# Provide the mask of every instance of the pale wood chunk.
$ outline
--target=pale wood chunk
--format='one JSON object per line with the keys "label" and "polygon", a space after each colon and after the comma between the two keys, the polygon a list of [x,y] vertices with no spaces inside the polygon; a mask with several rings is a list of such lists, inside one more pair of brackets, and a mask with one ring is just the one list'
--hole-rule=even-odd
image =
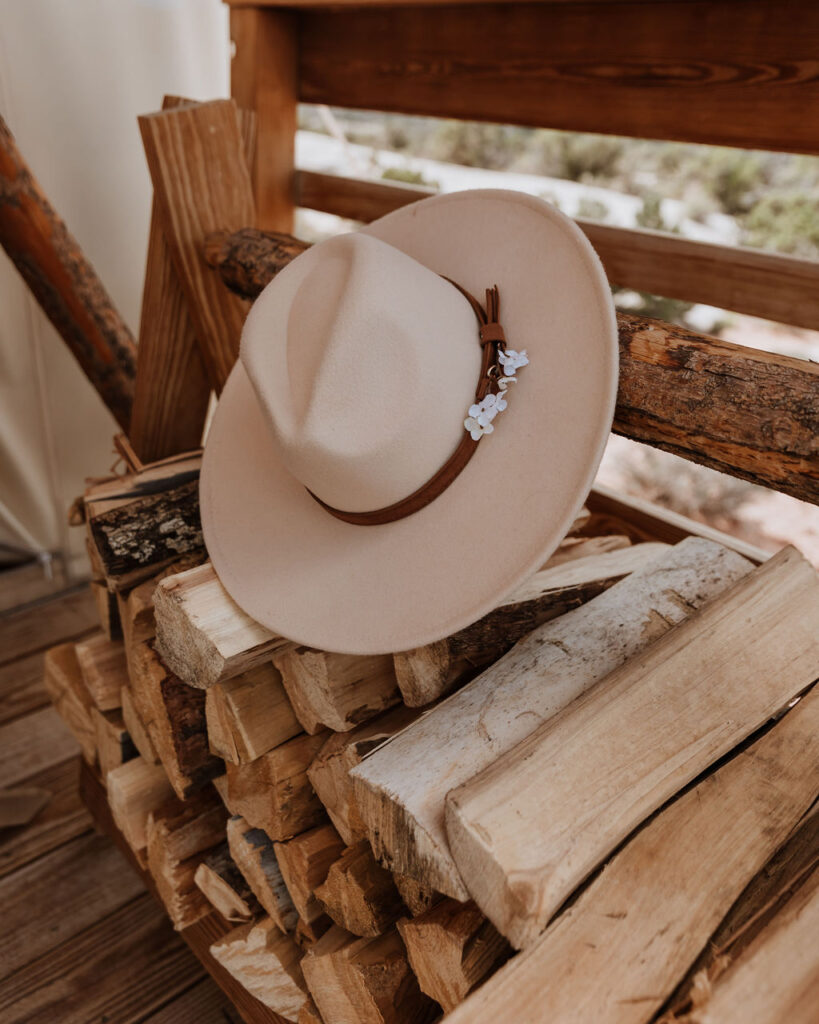
{"label": "pale wood chunk", "polygon": [[571,906],[554,921],[532,946],[512,959],[452,1013],[451,1024],[491,1024],[503,1020],[545,1019],[577,1024],[604,1019],[612,1024],[643,1024],[652,1018],[748,883],[784,841],[814,802],[819,782],[819,689],[815,688],[771,729],[665,808],[617,852]]}
{"label": "pale wood chunk", "polygon": [[324,1024],[320,1014],[312,999],[308,998],[301,1008],[297,1020],[297,1024]]}
{"label": "pale wood chunk", "polygon": [[121,708],[124,725],[130,737],[140,756],[147,762],[153,764],[159,764],[160,760],[146,727],[138,713],[135,706],[130,686],[123,686],[121,694]]}
{"label": "pale wood chunk", "polygon": [[95,728],[97,757],[101,773],[104,780],[112,770],[138,755],[138,752],[126,728],[122,712],[119,708],[108,711],[101,711],[95,706],[92,713]]}
{"label": "pale wood chunk", "polygon": [[416,719],[420,711],[399,706],[347,733],[337,733],[331,736],[321,748],[308,770],[308,778],[345,844],[350,846],[366,836],[367,830],[358,810],[350,772],[366,754]]}
{"label": "pale wood chunk", "polygon": [[251,826],[241,817],[231,817],[227,824],[227,839],[231,855],[250,888],[266,913],[283,932],[292,932],[296,927],[298,915],[284,881],[277,861],[273,843],[263,830]]}
{"label": "pale wood chunk", "polygon": [[326,739],[326,733],[313,736],[302,733],[251,762],[244,764],[226,763],[228,802],[234,813],[242,815],[252,826],[261,829],[274,840],[283,840],[303,832],[324,820],[324,810],[308,779],[307,769]]}
{"label": "pale wood chunk", "polygon": [[314,894],[316,888],[324,882],[332,863],[340,857],[345,846],[332,825],[327,824],[316,827],[286,842],[278,842],[273,845],[281,873],[299,917],[308,923],[313,922],[323,914],[323,909]]}
{"label": "pale wood chunk", "polygon": [[302,647],[292,647],[273,656],[274,662],[280,672],[284,686],[296,715],[307,733],[315,733],[326,727],[338,732],[346,732],[400,702],[392,656],[356,656],[324,652]]}
{"label": "pale wood chunk", "polygon": [[226,921],[238,923],[246,923],[253,920],[259,913],[261,908],[244,877],[231,857],[226,841],[207,853],[194,872],[194,881],[211,905],[216,908]]}
{"label": "pale wood chunk", "polygon": [[441,893],[427,888],[410,876],[397,872],[393,872],[393,879],[404,903],[414,918],[421,915],[437,904],[443,897]]}
{"label": "pale wood chunk", "polygon": [[211,752],[236,765],[251,762],[301,732],[303,728],[294,713],[284,689],[279,671],[271,662],[258,666],[232,679],[216,683],[206,691],[206,714],[208,736]]}
{"label": "pale wood chunk", "polygon": [[354,846],[346,849],[339,859],[332,864],[324,882],[316,888],[314,894],[335,923],[355,935],[362,937],[374,937],[383,933],[406,911],[391,874],[376,862],[369,844],[364,840]]}
{"label": "pale wood chunk", "polygon": [[711,984],[692,1013],[684,1018],[687,1024],[747,1024],[815,1024],[819,1002],[819,960],[816,943],[819,932],[819,871],[815,871],[742,954]]}
{"label": "pale wood chunk", "polygon": [[305,955],[302,966],[309,991],[326,1024],[427,1024],[439,1014],[436,1005],[420,991],[417,981],[410,968],[402,941],[394,929],[376,938],[356,938],[335,925]]}
{"label": "pale wood chunk", "polygon": [[147,862],[159,895],[175,928],[180,931],[211,913],[213,907],[195,883],[195,874],[206,853],[221,844],[225,837],[226,812],[216,793],[211,789],[197,793],[184,803],[174,797],[150,812],[147,827]]}
{"label": "pale wood chunk", "polygon": [[[592,869],[649,814],[756,729],[819,675],[819,574],[794,548],[785,549],[658,641],[636,663],[626,663],[559,716],[541,726],[512,751],[447,796],[446,822],[451,851],[469,892],[498,929],[519,949],[535,940],[557,908]],[[521,844],[515,825],[527,821],[526,842]]]}
{"label": "pale wood chunk", "polygon": [[449,851],[444,819],[444,798],[449,790],[469,780],[596,683],[748,572],[752,564],[738,555],[709,541],[691,538],[663,553],[652,565],[630,575],[582,607],[538,628],[495,664],[373,752],[352,772],[358,808],[377,858],[394,870],[415,877],[427,887],[463,901],[470,898]]}
{"label": "pale wood chunk", "polygon": [[174,794],[163,767],[147,763],[141,757],[137,757],[110,771],[106,780],[110,807],[115,823],[135,853],[145,849],[147,842],[147,825],[150,812],[157,808]]}
{"label": "pale wood chunk", "polygon": [[97,707],[103,711],[110,710],[120,707],[122,686],[129,681],[123,643],[109,640],[104,634],[99,634],[86,640],[80,641],[76,646],[77,657],[86,687]]}
{"label": "pale wood chunk", "polygon": [[451,899],[446,899],[419,916],[397,921],[397,927],[406,947],[410,965],[417,977],[421,990],[439,1003],[446,1013],[456,1008],[469,993],[513,952],[510,946],[472,901],[461,903]]}
{"label": "pale wood chunk", "polygon": [[300,963],[300,952],[292,939],[281,933],[270,919],[263,918],[257,922],[240,926],[210,945],[210,953],[244,988],[267,1007],[286,1019],[295,1022],[308,997]]}
{"label": "pale wood chunk", "polygon": [[272,653],[288,643],[256,622],[240,609],[223,588],[210,562],[162,580],[154,593],[154,603],[158,649],[169,668],[190,685],[206,689],[218,681],[231,678],[258,665],[269,662]]}
{"label": "pale wood chunk", "polygon": [[96,731],[93,716],[94,703],[85,684],[76,654],[75,644],[67,643],[52,648],[46,652],[44,663],[44,686],[55,708],[79,744],[83,758],[92,765],[96,758]]}
{"label": "pale wood chunk", "polygon": [[137,710],[144,723],[176,794],[183,799],[202,787],[215,776],[222,773],[222,761],[210,753],[208,742],[205,711],[205,694],[201,691],[184,683],[169,670],[157,653],[151,640],[137,645],[133,652],[131,682],[131,689]]}
{"label": "pale wood chunk", "polygon": [[410,706],[421,706],[434,702],[475,676],[480,668],[498,659],[525,635],[544,623],[563,615],[592,599],[632,572],[642,570],[665,550],[666,545],[651,543],[630,546],[627,538],[622,537],[567,541],[562,550],[539,571],[511,594],[497,607],[481,619],[457,633],[429,645],[395,655],[395,669],[404,702]]}

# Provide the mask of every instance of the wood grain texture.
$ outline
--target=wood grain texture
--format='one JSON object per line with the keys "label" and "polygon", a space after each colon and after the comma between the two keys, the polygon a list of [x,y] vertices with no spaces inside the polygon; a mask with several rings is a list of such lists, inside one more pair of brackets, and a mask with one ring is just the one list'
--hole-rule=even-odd
{"label": "wood grain texture", "polygon": [[346,848],[340,858],[332,864],[324,882],[315,889],[315,895],[335,924],[360,937],[374,937],[387,931],[406,910],[390,873],[376,862],[368,843],[363,840],[354,846]]}
{"label": "wood grain texture", "polygon": [[97,613],[95,603],[85,584],[53,598],[37,602],[18,610],[12,610],[0,615],[0,665],[5,665],[31,654],[44,651],[55,644],[79,638],[97,626]]}
{"label": "wood grain texture", "polygon": [[[786,548],[656,641],[636,663],[627,662],[475,777],[446,794],[446,826],[450,847],[464,883],[480,907],[517,949],[532,944],[561,904],[618,843],[669,798],[763,724],[819,676],[819,575],[794,548]],[[520,820],[530,823],[523,845],[515,827]]]}
{"label": "wood grain texture", "polygon": [[[577,223],[597,251],[611,283],[672,298],[713,305],[720,308],[810,329],[819,327],[819,266],[816,262],[769,252],[692,240],[670,233],[619,227],[578,218]],[[351,178],[319,172],[298,171],[296,175],[297,205],[367,223],[436,192],[416,186]]]}
{"label": "wood grain texture", "polygon": [[550,1019],[572,1024],[604,1019],[612,1024],[644,1024],[649,1021],[749,881],[787,837],[814,800],[819,776],[818,748],[819,692],[815,689],[770,730],[668,806],[619,851],[566,912],[562,913],[531,948],[514,958],[452,1014],[452,1024],[486,1024],[499,1020]]}
{"label": "wood grain texture", "polygon": [[131,333],[115,308],[101,281],[28,168],[6,123],[0,117],[0,242],[48,317],[121,427],[128,430],[133,399],[136,349]]}
{"label": "wood grain texture", "polygon": [[79,745],[54,707],[47,707],[0,727],[0,778],[3,786],[12,786],[25,780],[36,773],[57,765],[79,753]]}
{"label": "wood grain texture", "polygon": [[297,105],[297,70],[298,54],[297,27],[293,15],[286,11],[265,11],[250,6],[230,11],[230,32],[235,51],[231,65],[231,94],[240,107],[255,113],[258,125],[258,143],[251,169],[259,226],[270,230],[291,231],[294,207],[292,184]]}
{"label": "wood grain texture", "polygon": [[262,907],[282,932],[292,932],[296,927],[298,916],[281,874],[272,841],[263,830],[251,826],[240,815],[229,819],[227,825],[227,839],[232,857]]}
{"label": "wood grain texture", "polygon": [[426,886],[463,901],[470,897],[450,852],[444,821],[444,802],[448,790],[468,781],[611,672],[746,574],[752,566],[739,556],[704,540],[691,538],[681,543],[640,573],[634,573],[588,603],[538,628],[482,674],[367,755],[351,772],[357,807],[377,856],[396,871],[413,876]]}
{"label": "wood grain texture", "polygon": [[209,287],[209,273],[200,250],[206,236],[217,230],[235,230],[255,223],[252,187],[243,153],[236,104],[225,99],[139,117],[139,124],[164,234],[186,299],[212,387],[219,392],[236,359],[241,330],[248,307],[227,291]]}
{"label": "wood grain texture", "polygon": [[819,10],[808,0],[795,0],[784,7],[769,0],[744,8],[740,18],[734,5],[707,0],[654,3],[497,4],[477,8],[398,7],[385,9],[299,11],[300,101],[350,107],[703,143],[817,153],[819,144],[811,115],[819,106],[814,60],[819,40]]}
{"label": "wood grain texture", "polygon": [[[620,349],[620,379],[613,428],[615,432],[713,468],[814,503],[819,503],[819,404],[814,400],[819,384],[819,364],[724,342],[666,323],[622,312],[617,314]],[[243,248],[249,261],[257,261],[266,241],[257,235],[252,246],[238,237],[231,259]],[[282,247],[277,240],[272,261],[271,270],[281,269]],[[260,266],[260,279],[251,283],[254,290],[266,273]]]}
{"label": "wood grain texture", "polygon": [[324,882],[331,865],[343,854],[344,844],[332,826],[328,824],[316,827],[283,843],[276,843],[274,849],[281,873],[295,907],[302,919],[308,924],[323,916],[323,909],[314,895],[316,888]]}
{"label": "wood grain texture", "polygon": [[[148,462],[198,447],[201,441],[210,395],[210,384],[186,301],[163,230],[157,200],[153,198],[142,300],[133,408],[129,432],[130,441],[141,460]],[[179,97],[165,96],[162,109],[175,109],[189,102]]]}

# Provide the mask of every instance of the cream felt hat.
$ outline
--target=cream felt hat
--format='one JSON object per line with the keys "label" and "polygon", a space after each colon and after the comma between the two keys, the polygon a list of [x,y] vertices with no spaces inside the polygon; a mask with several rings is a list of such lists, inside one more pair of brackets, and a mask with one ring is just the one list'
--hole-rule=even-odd
{"label": "cream felt hat", "polygon": [[[225,386],[207,439],[200,484],[203,531],[215,571],[236,603],[261,624],[295,642],[330,651],[360,654],[396,652],[432,642],[480,618],[545,561],[564,536],[591,486],[612,422],[618,375],[616,319],[607,281],[598,258],[577,225],[545,202],[513,191],[483,190],[433,197],[403,208],[360,230],[314,246],[285,267],[255,301],[244,328],[239,359]],[[480,299],[497,284],[501,311],[485,327],[461,289]],[[397,503],[400,517],[383,523],[349,522],[340,517],[382,510]]]}

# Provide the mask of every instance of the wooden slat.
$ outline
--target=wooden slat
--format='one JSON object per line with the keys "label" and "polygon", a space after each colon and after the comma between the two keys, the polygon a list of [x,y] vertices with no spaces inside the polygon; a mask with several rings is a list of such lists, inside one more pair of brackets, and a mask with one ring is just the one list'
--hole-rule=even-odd
{"label": "wooden slat", "polygon": [[44,706],[50,701],[43,684],[44,658],[43,652],[36,652],[0,667],[0,725]]}
{"label": "wooden slat", "polygon": [[0,615],[0,666],[6,664],[64,641],[79,638],[98,625],[98,616],[96,606],[88,587],[84,585],[41,602],[34,603],[21,609]]}
{"label": "wooden slat", "polygon": [[[0,987],[0,1016],[5,1024],[87,1024],[91,1021],[136,1024],[204,977],[202,968],[176,933],[161,910],[146,892],[113,913],[102,918],[78,934],[24,966]],[[61,909],[60,893],[52,893],[54,900],[53,914],[59,914]],[[226,1018],[213,1015],[203,1020],[224,1022]],[[214,1007],[221,1001],[211,993]],[[167,1016],[169,1022],[178,1018]]]}
{"label": "wooden slat", "polygon": [[207,977],[198,983],[157,1012],[144,1020],[142,1024],[240,1024],[240,1019],[236,1010],[232,1006],[227,998],[211,978]]}
{"label": "wooden slat", "polygon": [[[15,872],[0,881],[0,904],[3,908],[3,929],[0,935],[0,977],[4,977],[76,935],[100,919],[126,904],[144,889],[139,879],[123,871],[119,855],[105,838],[90,834],[78,838]],[[59,910],[55,905],[55,894],[59,894]]]}
{"label": "wooden slat", "polygon": [[230,32],[235,51],[231,65],[231,93],[241,108],[255,112],[258,123],[258,145],[251,169],[259,226],[270,230],[292,231],[294,206],[292,192],[297,101],[296,25],[292,14],[281,11],[265,11],[246,7],[232,10],[230,14]]}
{"label": "wooden slat", "polygon": [[223,289],[209,287],[207,270],[200,251],[205,237],[213,231],[240,228],[255,221],[255,211],[249,174],[243,154],[236,106],[232,101],[220,100],[139,117],[139,125],[164,232],[185,296],[212,386],[219,391],[235,361],[246,305]]}
{"label": "wooden slat", "polygon": [[35,773],[54,766],[79,753],[79,746],[54,707],[48,706],[29,715],[19,718],[0,727],[0,777],[4,786],[10,786],[25,780]]}
{"label": "wooden slat", "polygon": [[624,1],[610,4],[499,4],[474,10],[464,7],[399,7],[387,9],[299,10],[300,99],[305,102],[406,113],[523,124],[560,129],[812,153],[819,152],[819,81],[816,74],[816,54],[819,49],[819,7],[810,0],[735,5],[714,0],[680,0],[649,4]]}
{"label": "wooden slat", "polygon": [[[819,329],[819,262],[742,248],[696,241],[668,233],[609,226],[581,219],[576,221],[597,250],[611,283],[671,298],[709,304],[716,307],[810,329]],[[309,171],[296,172],[296,202],[300,206],[367,223],[435,192],[411,185],[380,182]]]}
{"label": "wooden slat", "polygon": [[50,794],[49,802],[28,825],[3,831],[0,841],[0,878],[8,875],[12,872],[88,831],[92,825],[91,817],[78,796],[78,761],[75,756],[25,778],[25,785],[41,788]]}

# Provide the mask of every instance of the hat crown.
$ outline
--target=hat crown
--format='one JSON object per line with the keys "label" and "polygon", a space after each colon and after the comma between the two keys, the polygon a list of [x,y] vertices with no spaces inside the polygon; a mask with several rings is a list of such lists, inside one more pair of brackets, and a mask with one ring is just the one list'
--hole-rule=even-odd
{"label": "hat crown", "polygon": [[474,394],[480,370],[481,353],[475,316],[466,300],[452,284],[389,244],[364,234],[338,236],[307,251],[277,276],[254,304],[243,332],[241,357],[289,471],[321,500],[344,511],[368,511],[400,501],[424,484],[450,456],[463,436],[463,420]]}

